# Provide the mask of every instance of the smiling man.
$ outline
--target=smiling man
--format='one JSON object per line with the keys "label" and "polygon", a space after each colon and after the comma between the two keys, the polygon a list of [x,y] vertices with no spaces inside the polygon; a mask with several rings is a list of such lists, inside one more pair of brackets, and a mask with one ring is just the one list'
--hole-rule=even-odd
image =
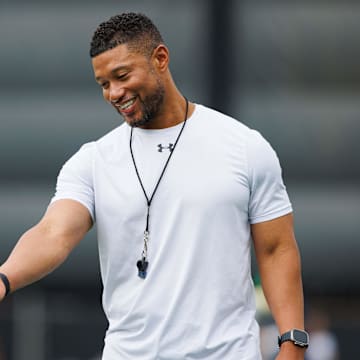
{"label": "smiling man", "polygon": [[280,165],[275,152],[262,136],[234,119],[202,105],[190,102],[177,89],[169,69],[169,52],[157,28],[145,15],[126,13],[113,17],[99,26],[93,36],[90,53],[96,81],[102,89],[104,99],[125,119],[124,123],[98,140],[84,145],[62,168],[58,177],[56,193],[42,220],[22,236],[8,259],[0,268],[0,298],[41,278],[61,264],[96,221],[103,290],[103,308],[109,321],[102,360],[182,360],[186,359],[221,360],[260,360],[259,331],[255,316],[254,288],[251,278],[250,248],[253,241],[266,297],[281,335],[277,360],[303,360],[309,337],[304,330],[303,299],[299,254],[293,230],[292,209],[282,178]]}

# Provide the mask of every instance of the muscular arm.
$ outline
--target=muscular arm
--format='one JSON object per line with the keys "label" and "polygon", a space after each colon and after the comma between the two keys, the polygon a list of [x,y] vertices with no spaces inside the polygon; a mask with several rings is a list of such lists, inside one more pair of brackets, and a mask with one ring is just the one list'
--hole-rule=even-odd
{"label": "muscular arm", "polygon": [[[304,329],[304,312],[300,257],[293,230],[293,216],[290,214],[273,220],[252,225],[252,234],[254,242],[256,256],[262,282],[264,293],[280,333],[281,334],[293,328]],[[304,358],[304,350],[296,346],[290,342],[286,342],[282,344],[280,353],[277,359],[285,359],[292,360]]]}
{"label": "muscular arm", "polygon": [[[0,272],[6,274],[11,284],[11,291],[21,288],[40,279],[52,271],[62,263],[67,257],[71,251],[80,241],[92,226],[92,219],[87,209],[78,202],[71,200],[59,200],[50,205],[41,221],[22,235],[5,263],[0,266]],[[0,282],[0,299],[3,299],[5,292],[5,288],[2,282]]]}

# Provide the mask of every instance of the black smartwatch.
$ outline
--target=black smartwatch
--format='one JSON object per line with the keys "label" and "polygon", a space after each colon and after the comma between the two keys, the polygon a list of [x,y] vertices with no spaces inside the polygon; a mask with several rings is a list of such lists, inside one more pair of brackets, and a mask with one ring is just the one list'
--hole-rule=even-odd
{"label": "black smartwatch", "polygon": [[303,330],[296,329],[292,329],[278,337],[278,344],[280,348],[281,344],[287,341],[290,341],[294,343],[294,345],[304,348],[307,348],[309,345],[309,336],[307,332]]}

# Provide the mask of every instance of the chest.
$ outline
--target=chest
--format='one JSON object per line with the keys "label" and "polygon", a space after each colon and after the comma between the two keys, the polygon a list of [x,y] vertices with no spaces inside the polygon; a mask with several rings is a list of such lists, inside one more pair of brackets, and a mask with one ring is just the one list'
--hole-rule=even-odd
{"label": "chest", "polygon": [[170,207],[178,207],[186,211],[200,209],[206,213],[217,211],[222,208],[233,208],[242,213],[247,213],[249,197],[247,166],[245,153],[241,146],[231,147],[213,138],[205,138],[198,136],[182,136],[174,150],[176,134],[167,134],[162,136],[134,137],[133,146],[133,158],[131,154],[129,144],[125,144],[110,162],[99,155],[96,160],[94,175],[95,197],[96,212],[104,212],[108,215],[113,214],[120,218],[143,216],[147,203],[144,190],[148,199],[152,199],[152,208],[157,208],[163,213]]}

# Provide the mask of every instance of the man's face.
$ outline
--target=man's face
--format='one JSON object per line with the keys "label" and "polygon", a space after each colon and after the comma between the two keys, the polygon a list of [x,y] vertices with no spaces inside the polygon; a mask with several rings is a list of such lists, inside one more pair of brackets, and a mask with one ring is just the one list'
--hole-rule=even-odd
{"label": "man's face", "polygon": [[146,56],[128,49],[127,45],[123,44],[96,56],[92,59],[92,63],[96,80],[102,88],[105,100],[111,104],[130,126],[137,127],[151,127],[151,120],[159,114],[164,97],[165,90],[162,80],[152,62],[152,58],[147,58]]}

